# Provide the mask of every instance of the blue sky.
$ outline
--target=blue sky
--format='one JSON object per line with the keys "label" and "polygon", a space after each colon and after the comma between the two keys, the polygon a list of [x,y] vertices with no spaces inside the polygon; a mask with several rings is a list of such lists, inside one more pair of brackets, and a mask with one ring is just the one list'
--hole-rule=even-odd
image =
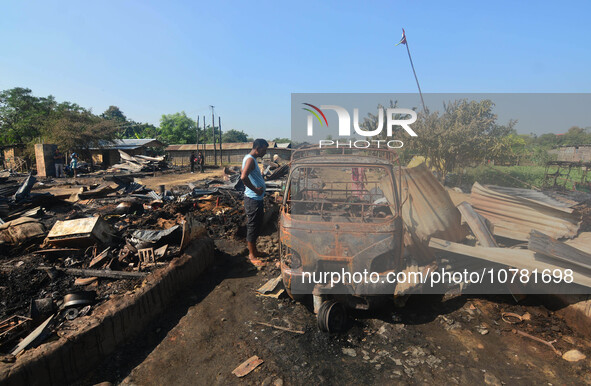
{"label": "blue sky", "polygon": [[38,96],[54,95],[59,101],[69,100],[100,113],[110,105],[118,105],[130,119],[158,124],[161,115],[183,111],[193,117],[206,115],[208,123],[211,119],[210,104],[221,115],[223,128],[243,130],[250,135],[269,138],[290,136],[290,93],[331,92],[397,93],[417,91],[404,46],[394,47],[404,26],[423,92],[591,92],[591,42],[591,1],[536,2],[494,1],[349,2],[341,1],[292,2],[102,1],[98,2],[64,1],[8,1],[3,3],[0,18],[1,53],[0,58],[0,88],[29,87]]}

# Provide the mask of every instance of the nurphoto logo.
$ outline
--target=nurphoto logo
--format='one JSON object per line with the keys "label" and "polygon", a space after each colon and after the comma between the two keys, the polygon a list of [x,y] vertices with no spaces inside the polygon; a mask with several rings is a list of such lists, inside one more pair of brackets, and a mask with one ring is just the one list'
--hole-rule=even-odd
{"label": "nurphoto logo", "polygon": [[[351,120],[350,113],[343,107],[336,105],[321,105],[320,108],[314,105],[307,103],[303,103],[303,110],[308,111],[311,115],[307,115],[307,136],[313,136],[314,124],[314,117],[318,121],[321,127],[324,126],[328,127],[328,121],[323,110],[332,110],[336,112],[338,117],[338,137],[350,137],[351,135]],[[402,108],[386,108],[386,136],[391,137],[395,128],[402,127],[411,137],[417,137],[416,132],[409,126],[417,120],[417,116],[416,112],[410,109]],[[354,141],[349,138],[349,141],[342,142],[329,139],[319,140],[319,147],[324,147],[336,145],[336,147],[345,147],[366,148],[370,147],[372,143],[378,147],[386,146],[390,148],[402,148],[403,142],[399,140],[356,140]],[[353,127],[356,134],[365,137],[373,137],[381,134],[384,127],[384,108],[378,107],[378,121],[375,129],[367,130],[360,127],[359,120],[359,108],[353,108]]]}

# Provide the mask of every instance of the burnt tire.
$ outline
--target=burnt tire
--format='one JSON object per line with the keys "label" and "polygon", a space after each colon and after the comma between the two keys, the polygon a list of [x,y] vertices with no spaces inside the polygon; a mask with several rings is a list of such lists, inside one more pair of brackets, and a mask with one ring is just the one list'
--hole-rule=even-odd
{"label": "burnt tire", "polygon": [[343,331],[346,325],[348,319],[346,310],[343,304],[334,300],[330,300],[323,302],[319,309],[317,316],[318,327],[321,331],[331,333],[338,333]]}

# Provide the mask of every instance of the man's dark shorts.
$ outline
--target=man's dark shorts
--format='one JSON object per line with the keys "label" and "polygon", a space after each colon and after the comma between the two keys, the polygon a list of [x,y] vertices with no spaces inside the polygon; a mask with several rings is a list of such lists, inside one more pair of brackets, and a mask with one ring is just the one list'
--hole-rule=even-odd
{"label": "man's dark shorts", "polygon": [[247,220],[247,234],[246,238],[247,242],[255,242],[261,231],[263,221],[264,213],[264,204],[263,200],[255,200],[248,197],[244,197],[244,202]]}

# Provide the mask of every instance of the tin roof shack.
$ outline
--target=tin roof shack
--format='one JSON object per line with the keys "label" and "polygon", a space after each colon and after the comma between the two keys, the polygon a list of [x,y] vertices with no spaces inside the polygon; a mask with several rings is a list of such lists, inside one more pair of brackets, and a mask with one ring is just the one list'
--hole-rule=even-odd
{"label": "tin roof shack", "polygon": [[1,147],[2,152],[1,157],[1,165],[2,169],[11,169],[20,172],[24,172],[29,169],[29,165],[26,159],[25,154],[26,146],[23,144],[15,144]]}
{"label": "tin roof shack", "polygon": [[578,162],[591,162],[591,144],[582,144],[580,145],[568,145],[560,146],[556,148],[549,151],[550,154],[557,154],[557,161]]}
{"label": "tin roof shack", "polygon": [[[242,143],[222,143],[222,164],[241,164],[244,156],[252,150],[252,142],[244,142]],[[197,152],[197,144],[178,144],[168,146],[165,150],[168,155],[169,162],[177,166],[182,166],[189,165],[190,161],[190,156],[192,152]],[[268,152],[264,159],[272,159],[273,155],[277,154],[285,160],[291,159],[291,144],[283,143],[279,144],[270,140]],[[214,165],[214,155],[213,144],[199,144],[199,150],[202,151],[205,158],[205,164]],[[219,144],[216,144],[216,149],[217,155],[219,158]]]}
{"label": "tin roof shack", "polygon": [[569,145],[559,146],[547,152],[551,155],[556,156],[556,160],[548,161],[546,165],[543,187],[546,188],[556,189],[579,190],[591,192],[591,183],[589,180],[589,172],[591,169],[591,144],[582,144],[580,145]]}
{"label": "tin roof shack", "polygon": [[146,155],[153,156],[155,152],[151,149],[160,149],[164,148],[164,144],[155,139],[120,139],[113,142],[105,141],[95,148],[91,148],[90,151],[92,158],[93,164],[100,164],[104,167],[110,166],[121,162],[119,150],[121,150],[128,154],[133,156],[140,155]]}

